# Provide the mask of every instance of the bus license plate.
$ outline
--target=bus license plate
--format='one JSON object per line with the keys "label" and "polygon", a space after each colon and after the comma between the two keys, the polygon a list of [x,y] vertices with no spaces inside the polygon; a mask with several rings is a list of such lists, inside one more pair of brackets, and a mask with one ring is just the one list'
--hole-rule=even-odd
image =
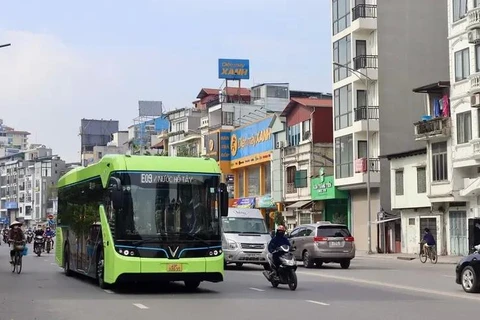
{"label": "bus license plate", "polygon": [[183,267],[182,264],[168,264],[167,267],[167,271],[170,272],[181,272],[183,271]]}

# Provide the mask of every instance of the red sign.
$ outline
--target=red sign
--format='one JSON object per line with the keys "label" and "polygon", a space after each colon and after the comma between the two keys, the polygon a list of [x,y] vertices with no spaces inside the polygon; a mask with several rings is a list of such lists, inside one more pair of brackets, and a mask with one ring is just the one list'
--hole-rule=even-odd
{"label": "red sign", "polygon": [[363,173],[367,171],[367,159],[365,158],[355,159],[355,172],[358,173]]}

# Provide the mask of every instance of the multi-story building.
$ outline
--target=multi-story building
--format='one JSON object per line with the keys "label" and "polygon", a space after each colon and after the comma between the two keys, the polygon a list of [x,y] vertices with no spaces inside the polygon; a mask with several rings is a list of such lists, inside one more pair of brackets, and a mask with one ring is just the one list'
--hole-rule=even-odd
{"label": "multi-story building", "polygon": [[0,118],[0,157],[8,156],[16,153],[22,150],[27,149],[28,145],[28,137],[30,134],[29,132],[16,130],[3,124],[3,120]]}
{"label": "multi-story building", "polygon": [[[332,0],[332,28],[333,68],[335,163],[335,184],[339,189],[348,191],[350,195],[352,218],[352,232],[359,250],[381,250],[385,242],[378,234],[374,224],[382,212],[391,213],[390,194],[390,174],[388,160],[380,161],[380,155],[417,149],[424,146],[424,142],[417,142],[413,137],[412,123],[421,117],[423,110],[413,106],[422,104],[422,97],[412,93],[411,89],[446,77],[448,57],[446,19],[446,2],[433,0],[420,1],[412,0],[383,0],[377,5],[376,0]],[[367,180],[370,180],[370,201],[367,200]]]}
{"label": "multi-story building", "polygon": [[129,150],[128,141],[128,131],[120,131],[112,134],[112,140],[105,146],[93,146],[93,162],[98,162],[104,155],[109,154],[125,154]]}
{"label": "multi-story building", "polygon": [[24,221],[27,225],[36,224],[47,220],[48,214],[55,214],[54,209],[54,204],[56,200],[56,184],[58,180],[66,171],[66,167],[65,162],[58,157],[52,155],[52,150],[43,146],[36,145],[32,148],[10,156],[0,158],[0,212],[1,222],[5,223],[16,219]]}
{"label": "multi-story building", "polygon": [[293,98],[280,115],[280,119],[284,119],[285,125],[282,131],[285,131],[285,135],[280,135],[278,131],[274,131],[275,148],[272,159],[272,171],[274,190],[283,190],[279,194],[275,194],[274,201],[283,203],[285,208],[283,214],[289,227],[316,221],[324,220],[321,214],[323,209],[318,206],[314,206],[311,197],[311,176],[318,176],[320,169],[327,175],[333,175],[333,132],[331,119],[332,115],[332,101],[331,96],[325,99],[311,98]]}
{"label": "multi-story building", "polygon": [[165,114],[170,122],[170,130],[168,134],[168,155],[173,156],[200,156],[202,149],[202,145],[201,141],[202,137],[200,133],[201,118],[206,114],[205,110],[193,108],[183,108],[171,111]]}

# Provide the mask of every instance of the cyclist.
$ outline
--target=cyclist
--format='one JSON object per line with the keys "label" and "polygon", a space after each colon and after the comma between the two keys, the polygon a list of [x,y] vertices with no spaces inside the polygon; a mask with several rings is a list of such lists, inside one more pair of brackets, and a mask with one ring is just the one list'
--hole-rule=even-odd
{"label": "cyclist", "polygon": [[13,259],[15,255],[15,242],[19,242],[23,243],[25,238],[24,234],[21,228],[22,224],[21,222],[15,221],[10,225],[9,240],[9,242],[13,244],[12,250],[10,251],[10,255],[11,261],[10,259],[10,264],[13,264]]}
{"label": "cyclist", "polygon": [[426,254],[428,248],[435,246],[436,244],[435,240],[433,236],[428,228],[424,228],[424,233],[425,231],[423,239],[424,243],[424,248]]}

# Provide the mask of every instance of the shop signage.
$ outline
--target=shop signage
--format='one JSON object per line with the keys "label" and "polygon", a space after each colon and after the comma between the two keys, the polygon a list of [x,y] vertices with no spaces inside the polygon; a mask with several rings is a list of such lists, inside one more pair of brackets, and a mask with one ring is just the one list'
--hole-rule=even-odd
{"label": "shop signage", "polygon": [[348,198],[348,193],[344,191],[338,190],[337,189],[334,184],[334,176],[326,176],[322,175],[317,178],[313,178],[311,181],[311,199],[314,200],[342,199]]}
{"label": "shop signage", "polygon": [[230,132],[220,132],[220,161],[230,161],[231,157],[230,148]]}
{"label": "shop signage", "polygon": [[272,208],[276,208],[276,205],[271,196],[272,195],[265,195],[256,198],[255,205],[256,208],[263,208],[267,209]]}
{"label": "shop signage", "polygon": [[8,210],[9,209],[18,209],[18,203],[16,202],[6,202],[5,204],[5,208]]}
{"label": "shop signage", "polygon": [[219,149],[218,151],[219,143],[219,134],[220,133],[216,132],[210,134],[206,136],[205,141],[206,155],[211,158],[215,159],[217,162],[219,159]]}
{"label": "shop signage", "polygon": [[270,124],[273,119],[270,117],[263,120],[237,129],[232,131],[230,143],[231,147],[231,160],[234,160],[253,155],[273,150],[273,136],[271,132]]}
{"label": "shop signage", "polygon": [[249,198],[242,198],[234,199],[232,207],[237,208],[254,208],[255,204],[255,198],[251,197],[247,197]]}
{"label": "shop signage", "polygon": [[250,70],[249,69],[249,60],[241,59],[218,59],[218,75],[219,79],[234,80],[249,79]]}

